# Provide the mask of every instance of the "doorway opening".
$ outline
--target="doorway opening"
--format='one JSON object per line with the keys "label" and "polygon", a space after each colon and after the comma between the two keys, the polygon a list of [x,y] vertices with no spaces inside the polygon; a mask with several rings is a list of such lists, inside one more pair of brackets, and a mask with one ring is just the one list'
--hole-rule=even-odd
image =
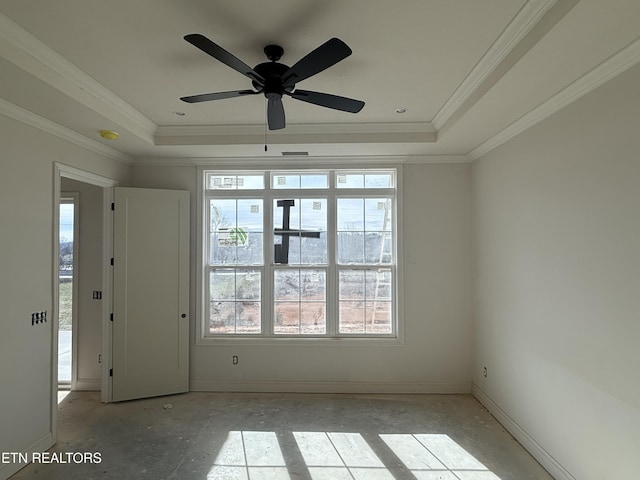
{"label": "doorway opening", "polygon": [[58,397],[59,403],[74,385],[75,373],[75,360],[74,337],[77,321],[77,286],[78,210],[79,197],[77,193],[65,193],[61,196],[59,208],[58,303]]}
{"label": "doorway opening", "polygon": [[[114,187],[118,181],[54,161],[53,192],[54,196],[52,268],[53,298],[53,331],[51,347],[51,394],[50,399],[52,440],[56,444],[59,401],[59,392],[67,393],[71,390],[89,390],[100,391],[102,401],[109,401],[111,385],[109,379],[111,332],[110,324],[112,273],[110,268],[103,268],[112,256],[112,219],[110,213]],[[68,321],[61,319],[62,302],[68,303],[69,291],[71,296],[71,316],[70,353],[58,334],[68,328]],[[65,265],[61,272],[60,252],[72,237],[74,245],[72,275]],[[76,192],[72,217],[61,218],[61,211],[67,208],[65,200],[75,195],[64,192]],[[71,277],[71,289],[61,281],[60,276]],[[60,383],[68,385],[66,391],[59,390]],[[73,218],[73,229],[69,228],[69,218]],[[82,197],[82,213],[77,201]],[[92,266],[91,259],[95,260],[97,266]],[[84,237],[87,232],[91,234],[89,239]],[[84,271],[89,264],[89,275]],[[62,285],[63,295],[58,292]],[[68,332],[60,337],[69,336]]]}

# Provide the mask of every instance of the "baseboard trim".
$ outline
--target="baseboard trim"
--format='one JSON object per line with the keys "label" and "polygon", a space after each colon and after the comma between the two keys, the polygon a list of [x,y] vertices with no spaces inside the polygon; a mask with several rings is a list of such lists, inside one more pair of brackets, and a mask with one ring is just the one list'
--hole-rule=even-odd
{"label": "baseboard trim", "polygon": [[100,379],[78,379],[76,383],[76,388],[73,390],[82,391],[101,391],[101,383]]}
{"label": "baseboard trim", "polygon": [[[52,434],[49,431],[48,433],[21,452],[27,455],[27,458],[32,458],[34,452],[44,452],[53,446]],[[5,480],[7,479],[29,464],[27,463],[8,463],[4,464],[0,464],[0,480]]]}
{"label": "baseboard trim", "polygon": [[243,392],[266,393],[345,393],[378,394],[467,394],[471,393],[471,383],[467,382],[433,383],[405,382],[304,382],[300,381],[280,382],[212,381],[190,381],[190,391],[211,392]]}
{"label": "baseboard trim", "polygon": [[522,445],[556,480],[576,480],[576,478],[572,475],[548,452],[532,437],[495,402],[483,391],[476,385],[472,383],[472,395],[486,407],[489,411]]}

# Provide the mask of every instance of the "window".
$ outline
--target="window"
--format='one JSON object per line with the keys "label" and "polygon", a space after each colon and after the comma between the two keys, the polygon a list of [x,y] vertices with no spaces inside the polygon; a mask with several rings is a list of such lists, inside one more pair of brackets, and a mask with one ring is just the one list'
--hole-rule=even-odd
{"label": "window", "polygon": [[395,169],[367,170],[252,171],[242,172],[204,171],[204,228],[203,337],[368,337],[397,337],[397,237],[396,233],[397,189],[397,173]]}

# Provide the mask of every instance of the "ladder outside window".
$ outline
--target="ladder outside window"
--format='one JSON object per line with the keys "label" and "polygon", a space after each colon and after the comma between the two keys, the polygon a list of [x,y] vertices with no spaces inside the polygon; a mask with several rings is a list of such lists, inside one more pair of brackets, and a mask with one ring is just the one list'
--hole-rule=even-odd
{"label": "ladder outside window", "polygon": [[[390,299],[391,279],[388,269],[379,268],[376,273],[376,281],[374,291],[374,300],[371,318],[371,327],[380,322],[387,322],[391,313],[391,303]],[[391,215],[391,200],[388,199],[385,203],[384,209],[383,232],[384,232],[381,244],[379,262],[381,264],[389,264],[393,263],[392,240],[392,233],[390,229]],[[381,297],[384,299],[382,302]]]}

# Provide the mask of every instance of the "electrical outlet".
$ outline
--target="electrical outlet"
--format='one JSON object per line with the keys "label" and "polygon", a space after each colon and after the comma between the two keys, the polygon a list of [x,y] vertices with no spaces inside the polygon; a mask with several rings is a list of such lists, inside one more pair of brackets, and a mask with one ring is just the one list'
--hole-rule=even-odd
{"label": "electrical outlet", "polygon": [[237,355],[233,355],[232,360],[233,365],[238,365],[239,359]]}

